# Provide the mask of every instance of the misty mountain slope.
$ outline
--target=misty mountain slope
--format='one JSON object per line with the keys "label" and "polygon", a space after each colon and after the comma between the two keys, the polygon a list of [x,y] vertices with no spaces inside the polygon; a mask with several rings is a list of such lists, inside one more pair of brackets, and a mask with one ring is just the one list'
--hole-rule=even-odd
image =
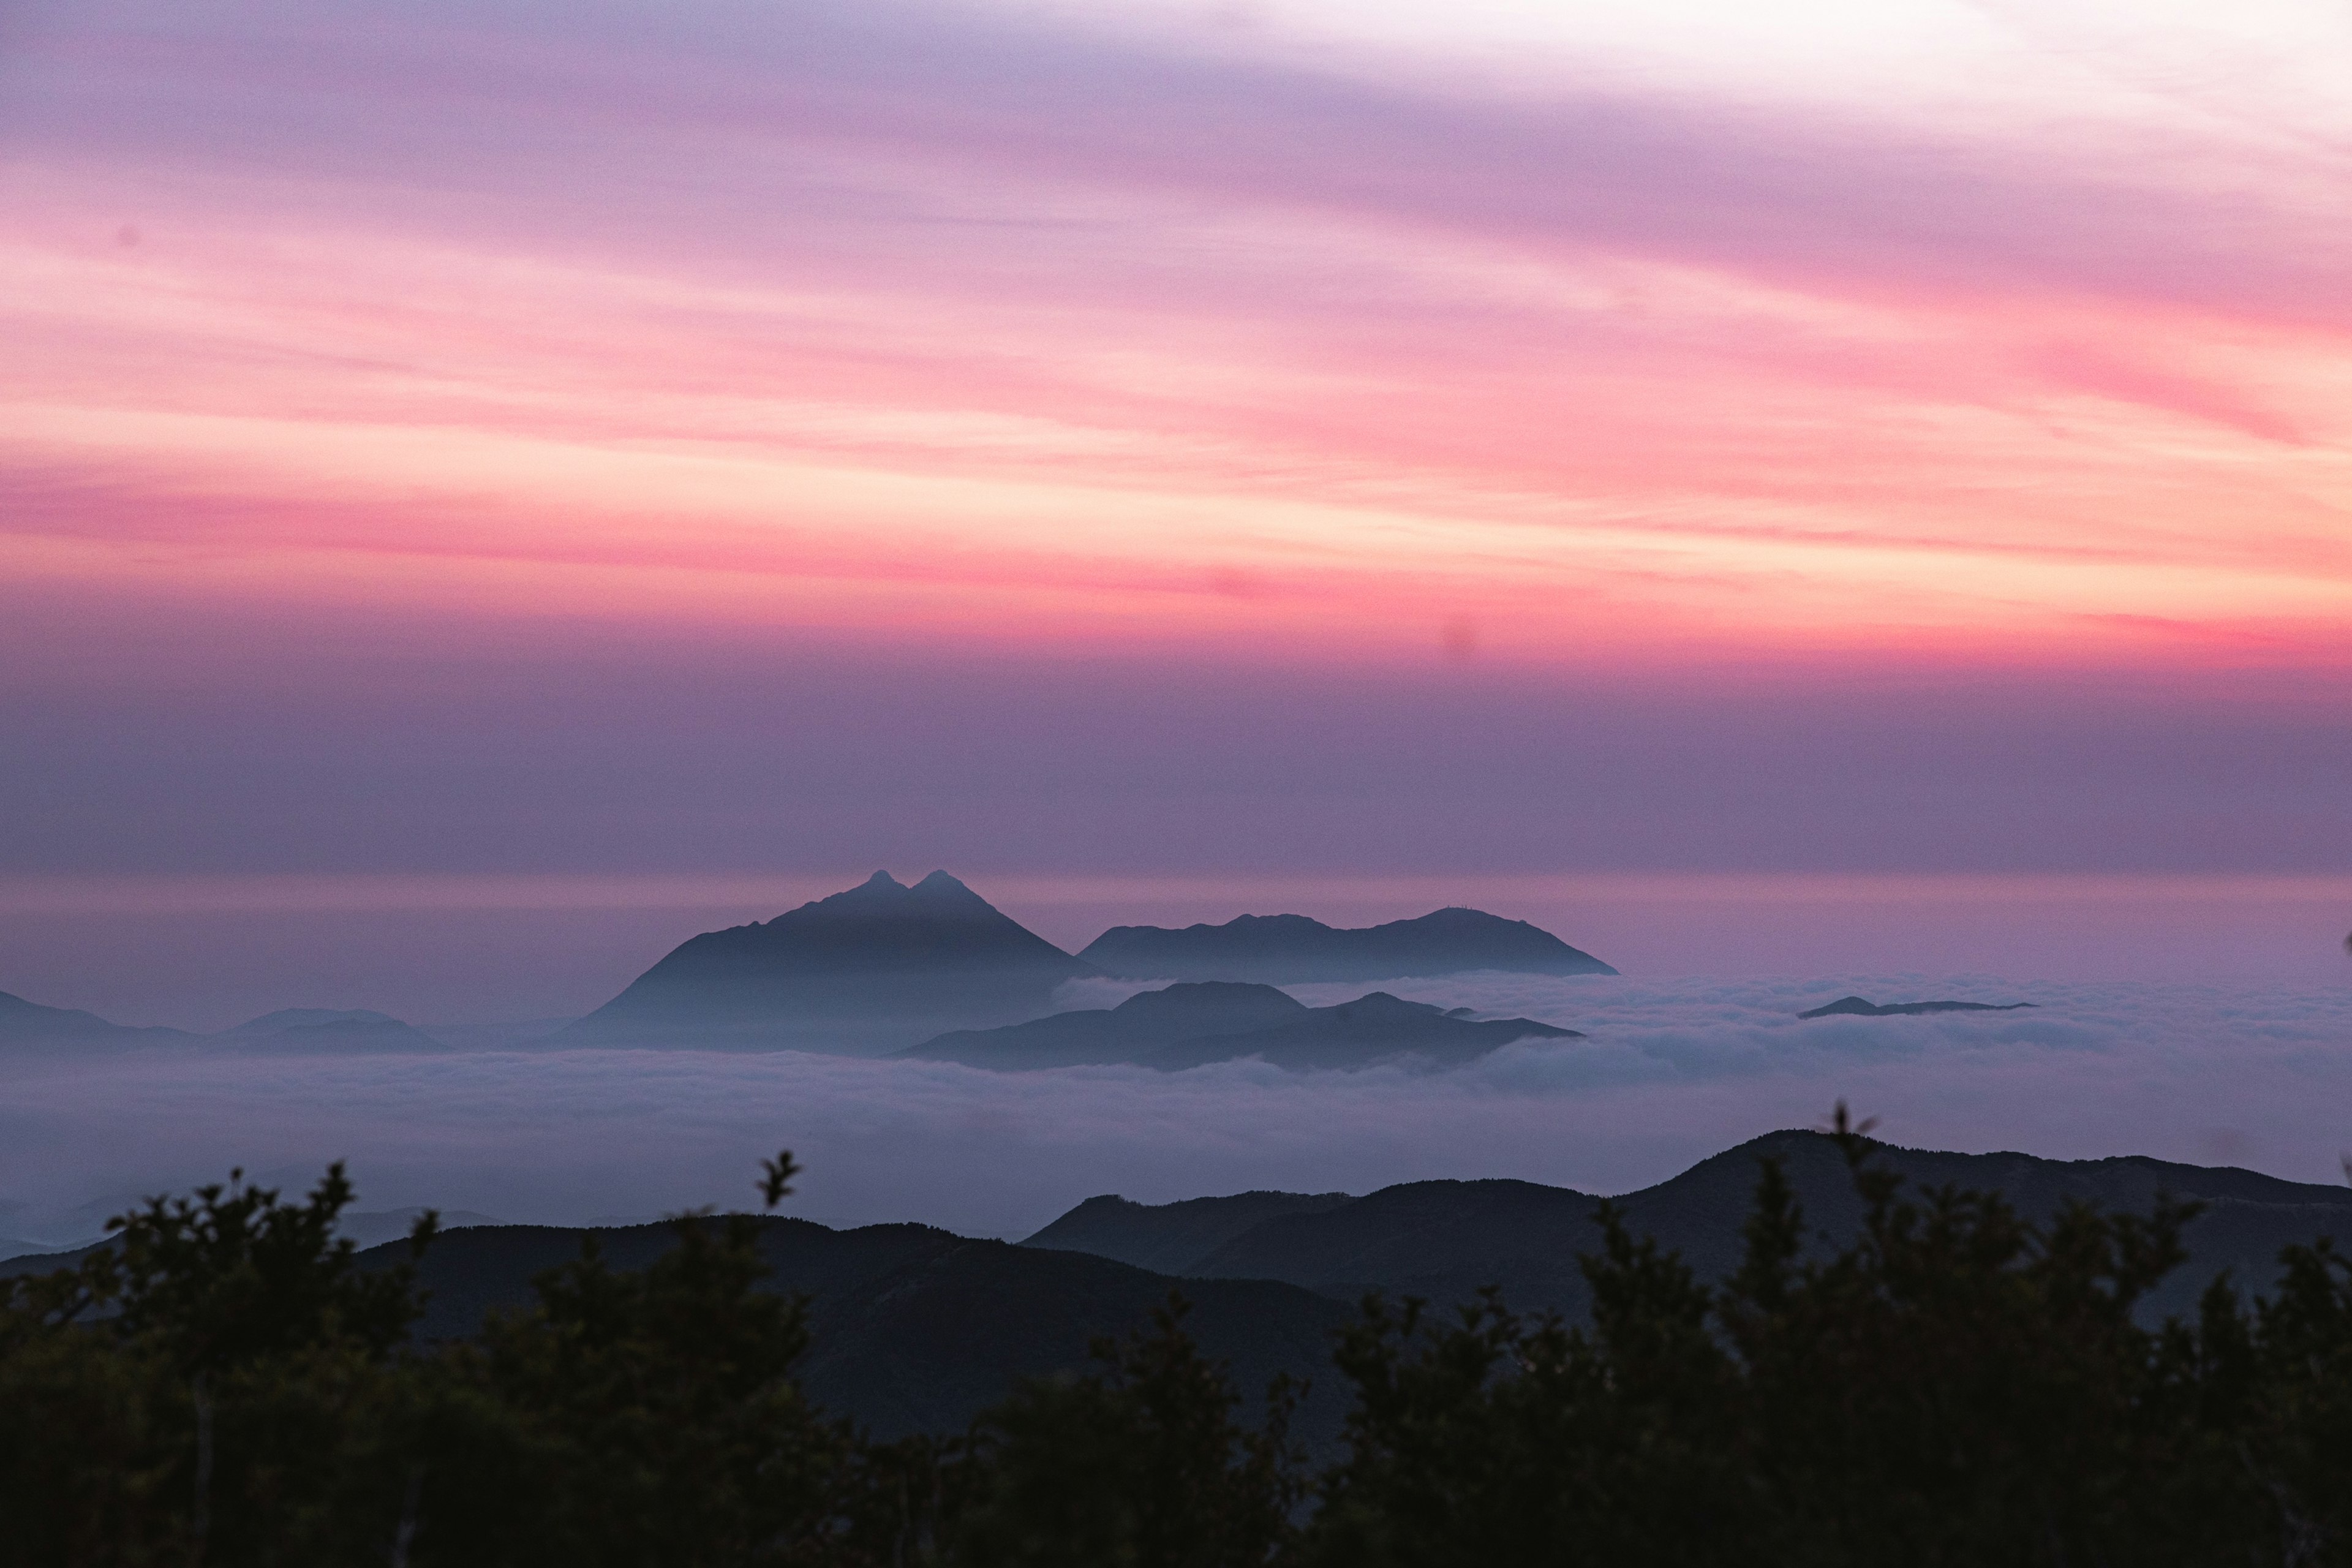
{"label": "misty mountain slope", "polygon": [[[919,1225],[872,1226],[842,1232],[799,1219],[762,1218],[760,1245],[775,1289],[811,1296],[813,1347],[801,1370],[805,1388],[826,1408],[852,1416],[883,1436],[959,1430],[1022,1378],[1084,1366],[1093,1338],[1140,1328],[1173,1288],[1194,1304],[1187,1326],[1209,1354],[1230,1362],[1239,1388],[1254,1399],[1276,1372],[1316,1376],[1327,1362],[1330,1331],[1347,1316],[1344,1305],[1298,1288],[1261,1280],[1177,1280],[1097,1256],[971,1240]],[[576,1258],[584,1237],[593,1234],[614,1268],[642,1268],[674,1244],[674,1230],[667,1224],[590,1231],[533,1226],[483,1226],[436,1238],[419,1271],[430,1299],[419,1335],[441,1339],[473,1333],[491,1309],[528,1305],[532,1276]],[[1301,1433],[1320,1445],[1334,1437],[1342,1408],[1329,1377],[1302,1416]],[[404,1243],[373,1248],[362,1256],[370,1266],[387,1266],[406,1257]]]}
{"label": "misty mountain slope", "polygon": [[950,1029],[992,1026],[1045,1013],[1060,983],[1097,972],[1009,919],[945,871],[935,871],[909,888],[879,872],[857,888],[811,902],[768,921],[698,934],[676,948],[604,1006],[559,1033],[559,1043],[751,1048],[803,1047],[876,1054],[913,1045]]}
{"label": "misty mountain slope", "polygon": [[1273,986],[1221,982],[1185,983],[1134,995],[1112,1008],[1065,1012],[995,1029],[951,1031],[898,1054],[908,1058],[957,1061],[967,1065],[1009,1069],[1138,1062],[1166,1047],[1193,1038],[1239,1033],[1304,1016],[1309,1009]]}
{"label": "misty mountain slope", "polygon": [[1582,1038],[1577,1032],[1525,1018],[1474,1021],[1444,1009],[1377,993],[1330,1007],[1308,1008],[1271,986],[1230,982],[1186,982],[1132,997],[1114,1008],[1060,1014],[1002,1028],[947,1033],[900,1055],[1006,1070],[1079,1065],[1140,1064],[1169,1072],[1254,1057],[1292,1070],[1358,1068],[1408,1054],[1437,1067],[1457,1066],[1520,1038]]}
{"label": "misty mountain slope", "polygon": [[[1600,1200],[1568,1189],[1501,1180],[1403,1184],[1329,1208],[1276,1214],[1182,1267],[1186,1274],[1275,1279],[1347,1299],[1370,1287],[1449,1304],[1493,1283],[1514,1307],[1583,1315],[1590,1301],[1577,1258],[1601,1245],[1592,1214]],[[2191,1258],[2147,1302],[2146,1316],[2189,1311],[2212,1277],[2226,1268],[2244,1286],[2263,1289],[2274,1279],[2278,1249],[2328,1235],[2352,1239],[2352,1189],[2291,1183],[2237,1169],[2180,1165],[2137,1156],[2065,1163],[2013,1153],[1970,1155],[1879,1146],[1879,1157],[1905,1175],[1913,1195],[1946,1184],[2000,1191],[2028,1217],[2047,1222],[2070,1198],[2111,1210],[2146,1211],[2160,1190],[2210,1205],[2183,1233]],[[1796,1187],[1811,1229],[1842,1243],[1857,1233],[1863,1213],[1841,1154],[1824,1134],[1786,1131],[1706,1159],[1669,1181],[1615,1200],[1632,1229],[1681,1253],[1705,1279],[1720,1279],[1737,1265],[1761,1154],[1779,1155]],[[1150,1242],[1154,1210],[1135,1214],[1092,1199],[1086,1221],[1061,1232],[1061,1244],[1135,1249]],[[1046,1231],[1079,1217],[1076,1209]]]}
{"label": "misty mountain slope", "polygon": [[1459,1066],[1517,1040],[1583,1038],[1579,1032],[1525,1018],[1475,1021],[1457,1016],[1434,1005],[1406,1001],[1377,991],[1343,1005],[1307,1010],[1297,1019],[1250,1031],[1205,1037],[1176,1044],[1145,1058],[1148,1066],[1171,1071],[1248,1057],[1292,1070],[1358,1068],[1409,1054],[1438,1068]]}
{"label": "misty mountain slope", "polygon": [[367,1009],[340,1009],[287,1006],[216,1032],[216,1037],[268,1037],[289,1029],[341,1024],[393,1024],[402,1022],[387,1014]]}
{"label": "misty mountain slope", "polygon": [[213,1040],[249,1053],[289,1053],[383,1051],[444,1051],[452,1047],[400,1019],[374,1011],[286,1007],[209,1037]]}
{"label": "misty mountain slope", "polygon": [[0,992],[0,1047],[109,1047],[184,1043],[196,1037],[183,1031],[164,1027],[121,1026],[86,1011],[44,1006],[10,993]]}
{"label": "misty mountain slope", "polygon": [[1366,928],[1339,929],[1301,915],[1241,916],[1222,925],[1197,924],[1181,929],[1143,926],[1113,927],[1083,950],[1078,956],[1107,973],[1141,979],[1221,980],[1283,984],[1360,981],[1455,973],[1484,970],[1555,974],[1615,974],[1614,968],[1529,923],[1462,908],[1449,908],[1421,917]]}
{"label": "misty mountain slope", "polygon": [[1350,1194],[1306,1194],[1261,1191],[1220,1197],[1207,1197],[1147,1206],[1110,1194],[1087,1200],[1018,1244],[1024,1247],[1091,1253],[1164,1274],[1181,1275],[1217,1248],[1265,1221],[1283,1215],[1323,1212],[1355,1201]]}

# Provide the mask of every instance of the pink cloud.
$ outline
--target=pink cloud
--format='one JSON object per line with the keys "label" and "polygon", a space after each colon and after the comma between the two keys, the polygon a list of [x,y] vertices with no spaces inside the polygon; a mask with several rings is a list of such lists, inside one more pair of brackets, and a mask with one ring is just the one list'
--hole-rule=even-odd
{"label": "pink cloud", "polygon": [[257,4],[203,15],[130,0],[23,25],[0,134],[11,201],[0,237],[7,366],[1,576],[123,606],[379,605],[423,618],[802,628],[837,638],[1162,650],[1254,648],[1267,662],[1414,660],[1462,642],[1487,667],[1749,657],[1942,666],[2254,663],[2337,669],[2352,608],[2343,373],[2352,313],[2352,236],[2301,197],[2312,173],[2290,153],[2161,144],[2130,127],[2055,144],[1616,85],[1503,100],[1442,79],[1324,69],[941,5],[408,7],[394,15]]}

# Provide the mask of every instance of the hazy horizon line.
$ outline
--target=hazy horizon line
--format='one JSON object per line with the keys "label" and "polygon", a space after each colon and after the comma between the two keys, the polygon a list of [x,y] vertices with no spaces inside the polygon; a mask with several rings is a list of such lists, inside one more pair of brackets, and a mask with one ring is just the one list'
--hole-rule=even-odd
{"label": "hazy horizon line", "polygon": [[[928,866],[893,873],[903,880],[940,868],[971,883],[985,897],[1032,905],[1098,904],[1133,899],[1434,900],[1440,908],[1458,895],[1559,897],[1782,902],[1900,900],[2012,901],[2021,898],[2098,901],[2177,894],[2203,900],[2352,900],[2352,870],[2290,873],[2230,870],[1580,870],[1501,872],[999,872]],[[481,872],[215,872],[212,873],[0,872],[0,913],[197,912],[205,910],[663,909],[815,898],[857,885],[879,867],[828,870]]]}

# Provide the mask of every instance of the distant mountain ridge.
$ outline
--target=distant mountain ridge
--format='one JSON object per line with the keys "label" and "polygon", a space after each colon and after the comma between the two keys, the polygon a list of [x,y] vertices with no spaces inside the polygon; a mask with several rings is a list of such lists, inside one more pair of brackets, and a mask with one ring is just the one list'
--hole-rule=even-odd
{"label": "distant mountain ridge", "polygon": [[1128,978],[1297,984],[1378,980],[1491,970],[1552,974],[1615,974],[1616,969],[1529,923],[1457,907],[1366,928],[1342,930],[1302,915],[1243,915],[1222,925],[1196,924],[1189,927],[1121,926],[1108,930],[1077,955],[1105,973]]}
{"label": "distant mountain ridge", "polygon": [[197,1037],[170,1027],[121,1026],[86,1011],[44,1006],[10,993],[0,992],[0,1046],[90,1047],[152,1045],[192,1040]]}
{"label": "distant mountain ridge", "polygon": [[337,1025],[383,1025],[402,1023],[389,1015],[367,1009],[336,1009],[287,1006],[217,1032],[224,1037],[268,1036],[289,1029]]}
{"label": "distant mountain ridge", "polygon": [[446,1051],[450,1047],[401,1020],[372,1010],[284,1008],[215,1033],[202,1034],[170,1027],[122,1026],[85,1011],[47,1007],[0,991],[0,1045],[48,1049],[193,1046],[236,1050],[240,1053],[345,1054],[362,1052]]}
{"label": "distant mountain ridge", "polygon": [[389,1051],[446,1051],[451,1047],[404,1021],[373,1010],[294,1007],[277,1010],[211,1037],[236,1042],[247,1049],[289,1053]]}
{"label": "distant mountain ridge", "polygon": [[1306,1005],[1270,985],[1201,981],[1137,994],[1111,1008],[1066,1011],[992,1029],[949,1031],[898,1054],[902,1058],[956,1061],[967,1065],[1009,1069],[1134,1063],[1186,1039],[1202,1036],[1245,1032],[1294,1019],[1307,1013]]}
{"label": "distant mountain ridge", "polygon": [[1880,1005],[1857,995],[1847,995],[1829,1004],[1796,1015],[1801,1020],[1843,1016],[1874,1017],[1929,1015],[1954,1012],[1979,1012],[2025,1010],[2035,1008],[2035,1004],[2026,1003],[2000,1005],[1947,1000]]}
{"label": "distant mountain ridge", "polygon": [[1087,1065],[1139,1064],[1167,1072],[1252,1057],[1294,1070],[1356,1068],[1409,1055],[1439,1066],[1457,1066],[1519,1039],[1582,1037],[1578,1032],[1525,1018],[1474,1021],[1427,1004],[1412,1003],[1379,992],[1335,1006],[1312,1009],[1270,985],[1229,982],[1186,982],[1133,996],[1113,1008],[1066,1012],[995,1029],[950,1032],[898,1054],[902,1058],[947,1060],[1003,1070]]}
{"label": "distant mountain ridge", "polygon": [[560,1033],[559,1038],[586,1043],[676,1045],[726,1048],[779,1048],[795,1046],[877,1053],[914,1044],[953,1027],[993,1026],[1048,1011],[1055,986],[1098,972],[1013,921],[945,871],[934,871],[909,887],[879,870],[860,886],[801,906],[772,920],[697,935],[672,951],[607,1004]]}

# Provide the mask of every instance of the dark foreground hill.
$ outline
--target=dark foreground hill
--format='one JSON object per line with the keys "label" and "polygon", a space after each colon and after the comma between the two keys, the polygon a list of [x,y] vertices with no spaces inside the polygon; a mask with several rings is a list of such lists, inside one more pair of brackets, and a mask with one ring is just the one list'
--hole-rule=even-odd
{"label": "dark foreground hill", "polygon": [[1258,1191],[1222,1197],[1205,1197],[1149,1206],[1109,1194],[1087,1200],[1023,1243],[1024,1247],[1090,1253],[1168,1275],[1182,1275],[1194,1264],[1265,1220],[1287,1215],[1321,1213],[1360,1201],[1353,1194],[1339,1193],[1311,1194]]}
{"label": "dark foreground hill", "polygon": [[857,888],[802,906],[771,921],[697,935],[670,952],[607,1004],[558,1035],[557,1043],[765,1049],[792,1047],[874,1053],[900,1049],[952,1028],[992,1026],[1046,1012],[1060,983],[1097,972],[1012,921],[945,871],[934,871],[910,888],[880,872]]}
{"label": "dark foreground hill", "polygon": [[[1092,1341],[1134,1331],[1178,1289],[1192,1304],[1186,1328],[1205,1351],[1231,1365],[1236,1384],[1255,1398],[1278,1372],[1307,1379],[1327,1366],[1333,1331],[1348,1318],[1350,1305],[1296,1286],[1261,1279],[1179,1279],[1102,1257],[967,1238],[918,1224],[878,1225],[841,1231],[799,1219],[765,1217],[757,1221],[759,1254],[772,1270],[766,1288],[809,1296],[814,1345],[800,1368],[802,1384],[826,1408],[853,1417],[884,1440],[919,1432],[957,1433],[1021,1381],[1086,1367]],[[536,1276],[576,1258],[590,1240],[614,1269],[641,1269],[677,1244],[675,1226],[580,1228],[477,1224],[437,1236],[416,1271],[427,1302],[415,1336],[427,1342],[472,1336],[492,1310],[530,1305]],[[1336,1443],[1344,1405],[1328,1376],[1300,1409],[1299,1436],[1320,1448]],[[72,1253],[0,1258],[0,1279],[72,1266],[94,1247]],[[362,1267],[387,1269],[409,1258],[405,1240],[363,1249]]]}
{"label": "dark foreground hill", "polygon": [[[1836,1143],[1867,1238],[1799,1268],[1808,1242],[1790,1184],[1765,1167],[1738,1271],[1714,1290],[1612,1219],[1595,1258],[1590,1333],[1478,1302],[1459,1312],[1337,1302],[1284,1283],[1196,1280],[1202,1310],[1158,1312],[1087,1371],[1024,1382],[963,1422],[1014,1370],[1071,1367],[1067,1341],[1148,1307],[1166,1278],[1078,1253],[975,1243],[903,1225],[846,1232],[740,1215],[603,1235],[609,1254],[575,1254],[579,1233],[509,1229],[447,1237],[424,1281],[389,1248],[360,1258],[332,1237],[353,1191],[338,1167],[296,1204],[268,1188],[210,1188],[134,1214],[109,1258],[0,1283],[0,1495],[10,1563],[178,1563],[625,1567],[674,1563],[835,1568],[1001,1568],[1007,1563],[1374,1568],[1565,1563],[1822,1565],[2352,1564],[2352,1258],[2298,1245],[2259,1306],[2216,1290],[2193,1318],[2148,1333],[2131,1310],[2178,1260],[2181,1206],[2107,1216],[2077,1208],[2041,1229],[1996,1194],[1943,1192],[1910,1201],[1840,1111]],[[1276,1227],[1358,1219],[1423,1184],[1331,1207],[1261,1194],[1149,1217],[1163,1243],[1190,1229],[1220,1257]],[[2028,1206],[2067,1186],[2135,1191],[2152,1162],[2068,1165],[1927,1155],[1928,1164],[2012,1183]],[[1255,1375],[1302,1361],[1318,1375],[1302,1421],[1255,1431]],[[2297,1188],[2225,1170],[2194,1176],[2229,1203],[2343,1212],[2341,1202],[2297,1205]],[[1397,1238],[1396,1225],[1326,1237],[1322,1265],[1359,1263]],[[1412,1247],[1442,1251],[1448,1205],[1418,1203]],[[436,1326],[474,1336],[418,1340],[419,1284],[439,1289]],[[787,1154],[762,1163],[768,1203],[790,1194]],[[948,1433],[877,1444],[844,1410],[885,1431]],[[1090,1225],[1137,1218],[1117,1205],[1091,1205]],[[1702,1178],[1689,1205],[1706,1211],[1724,1184]],[[1769,1142],[1806,1164],[1806,1142]]]}
{"label": "dark foreground hill", "polygon": [[[1094,1337],[1123,1335],[1145,1321],[1179,1282],[1124,1263],[1073,1252],[1048,1253],[905,1223],[838,1231],[806,1221],[769,1217],[760,1221],[759,1246],[775,1289],[811,1296],[814,1347],[801,1367],[803,1384],[826,1407],[854,1416],[880,1436],[961,1430],[981,1409],[1005,1396],[1017,1380],[1083,1366]],[[578,1256],[583,1240],[592,1236],[614,1268],[640,1268],[675,1243],[674,1227],[665,1224],[585,1232],[551,1226],[478,1226],[436,1237],[419,1271],[430,1297],[420,1336],[448,1339],[473,1333],[488,1310],[529,1304],[533,1276]],[[1330,1331],[1347,1316],[1347,1305],[1297,1287],[1258,1279],[1183,1281],[1181,1288],[1194,1306],[1187,1326],[1206,1351],[1231,1363],[1238,1384],[1255,1394],[1279,1371],[1306,1377],[1328,1357]],[[1328,1396],[1307,1404],[1301,1434],[1323,1445],[1335,1438],[1341,1407]],[[371,1248],[362,1258],[380,1268],[405,1258],[405,1243]]]}
{"label": "dark foreground hill", "polygon": [[1447,908],[1424,916],[1360,929],[1338,929],[1301,915],[1242,916],[1222,925],[1197,924],[1182,929],[1123,925],[1106,931],[1078,955],[1104,973],[1138,979],[1217,980],[1283,984],[1324,982],[1364,982],[1486,970],[1551,974],[1615,974],[1614,968],[1531,924],[1464,908]]}
{"label": "dark foreground hill", "polygon": [[1528,1019],[1479,1020],[1378,992],[1336,1006],[1310,1009],[1273,986],[1226,982],[1190,982],[1139,994],[1113,1008],[1073,1011],[991,1030],[950,1032],[900,1054],[1005,1070],[1079,1065],[1133,1064],[1171,1071],[1253,1057],[1293,1070],[1360,1068],[1406,1056],[1440,1067],[1456,1066],[1522,1038],[1582,1038],[1577,1032]]}
{"label": "dark foreground hill", "polygon": [[[1081,1367],[1092,1339],[1130,1331],[1177,1288],[1195,1303],[1187,1326],[1208,1352],[1232,1363],[1237,1386],[1254,1396],[1277,1371],[1318,1381],[1301,1417],[1301,1436],[1328,1450],[1342,1414],[1329,1364],[1332,1332],[1370,1289],[1451,1306],[1494,1284],[1510,1306],[1587,1319],[1591,1303],[1578,1255],[1600,1248],[1593,1195],[1519,1180],[1407,1183],[1360,1197],[1260,1192],[1148,1206],[1111,1196],[1088,1199],[1020,1245],[964,1238],[916,1224],[838,1230],[795,1219],[760,1220],[757,1243],[773,1288],[811,1297],[814,1345],[802,1370],[812,1395],[884,1436],[958,1430],[1023,1378]],[[2271,1288],[2282,1247],[2352,1234],[2352,1190],[2289,1183],[2242,1170],[2181,1165],[2137,1157],[2065,1163],[2017,1154],[1968,1155],[1880,1147],[1879,1157],[1920,1189],[1956,1184],[2004,1194],[2028,1218],[2047,1221],[2071,1198],[2118,1212],[2146,1212],[2160,1191],[2210,1205],[2186,1233],[2190,1257],[2145,1303],[2144,1318],[2186,1312],[2221,1269],[2252,1290]],[[1632,1230],[1683,1255],[1703,1279],[1721,1279],[1737,1263],[1763,1154],[1784,1162],[1821,1251],[1852,1239],[1862,1214],[1849,1172],[1832,1141],[1816,1132],[1772,1133],[1703,1162],[1669,1181],[1616,1200]],[[534,1276],[573,1258],[592,1237],[614,1268],[641,1268],[675,1243],[668,1225],[596,1229],[481,1225],[437,1237],[420,1267],[429,1305],[417,1331],[425,1340],[469,1336],[491,1309],[528,1304]],[[0,1259],[0,1277],[50,1270],[70,1256]],[[387,1268],[406,1255],[404,1243],[363,1252],[368,1267]]]}
{"label": "dark foreground hill", "polygon": [[[1320,1197],[1259,1193],[1155,1207],[1092,1198],[1023,1243],[1160,1260],[1160,1266],[1181,1276],[1279,1279],[1347,1300],[1371,1288],[1452,1303],[1492,1283],[1511,1305],[1584,1317],[1591,1302],[1576,1258],[1600,1245],[1594,1195],[1517,1180],[1406,1183],[1339,1205]],[[2029,1218],[2047,1221],[2071,1198],[2113,1211],[2146,1211],[2160,1191],[2210,1205],[2186,1231],[2190,1258],[2146,1303],[2149,1316],[2188,1311],[2214,1274],[2226,1268],[2251,1289],[2269,1286],[2281,1247],[2327,1234],[2352,1239],[2352,1189],[2291,1183],[2237,1169],[2182,1165],[2139,1157],[2063,1163],[2014,1153],[1971,1155],[1881,1147],[1881,1157],[1918,1189],[1951,1184],[2002,1193]],[[1736,1266],[1761,1154],[1783,1160],[1813,1229],[1840,1245],[1851,1239],[1862,1215],[1844,1162],[1824,1134],[1786,1131],[1706,1159],[1672,1180],[1615,1200],[1633,1229],[1682,1253],[1704,1278],[1719,1279]],[[1188,1261],[1175,1258],[1194,1237],[1205,1242]]]}

